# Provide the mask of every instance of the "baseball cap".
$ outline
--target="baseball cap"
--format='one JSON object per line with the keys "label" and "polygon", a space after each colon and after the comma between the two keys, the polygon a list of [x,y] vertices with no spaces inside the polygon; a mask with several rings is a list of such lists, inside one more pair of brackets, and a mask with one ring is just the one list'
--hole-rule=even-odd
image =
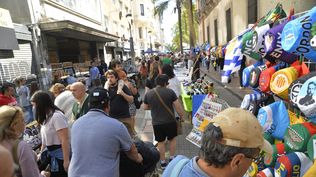
{"label": "baseball cap", "polygon": [[273,151],[273,153],[271,157],[264,157],[264,164],[269,167],[274,166],[276,161],[279,156],[286,154],[286,150],[287,151],[285,144],[284,146],[284,143],[277,143],[272,145]]}
{"label": "baseball cap", "polygon": [[258,61],[254,64],[247,67],[243,70],[242,77],[242,84],[244,87],[248,87],[250,83],[250,73],[254,68],[264,64],[260,59],[259,61]]}
{"label": "baseball cap", "polygon": [[271,168],[265,168],[265,169],[259,172],[256,177],[274,177],[274,170]]}
{"label": "baseball cap", "polygon": [[106,103],[109,99],[108,91],[103,88],[96,88],[92,90],[91,90],[89,94],[89,103],[97,103],[102,104]]}
{"label": "baseball cap", "polygon": [[273,24],[271,22],[270,24],[266,24],[262,26],[259,26],[255,27],[253,36],[252,41],[252,49],[257,53],[258,53],[267,60],[271,62],[275,62],[275,59],[271,57],[268,55],[266,55],[266,51],[264,49],[264,41],[265,33],[270,29]]}
{"label": "baseball cap", "polygon": [[240,108],[228,108],[223,111],[217,114],[210,122],[215,126],[220,128],[223,134],[223,138],[221,142],[218,143],[229,146],[245,148],[259,148],[265,152],[270,155],[273,153],[272,147],[270,143],[264,139],[263,134],[262,128],[259,123],[255,116],[248,111],[244,110]]}
{"label": "baseball cap", "polygon": [[294,152],[286,155],[284,155],[278,158],[278,159],[275,166],[275,176],[278,177],[298,176],[304,176],[304,175],[308,169],[312,166],[312,162],[304,153],[300,152]]}
{"label": "baseball cap", "polygon": [[[297,105],[298,107],[301,111],[307,118],[309,120],[315,123],[316,121],[316,114],[315,110],[316,106],[315,100],[316,98],[315,94],[311,94],[313,95],[311,96],[308,95],[309,85],[315,85],[316,83],[316,76],[314,76],[305,81],[300,90],[297,96],[298,101]],[[311,89],[312,92],[314,92],[314,89]]]}
{"label": "baseball cap", "polygon": [[278,64],[270,67],[265,70],[261,72],[259,79],[259,89],[263,92],[269,92],[270,90],[270,82],[273,74],[280,69],[285,67],[285,63],[282,63],[282,62]]}
{"label": "baseball cap", "polygon": [[257,117],[259,122],[265,132],[269,132],[275,138],[279,139],[283,139],[285,133],[287,128],[289,125],[289,118],[286,107],[283,101],[278,101],[268,105],[261,108],[260,107]]}
{"label": "baseball cap", "polygon": [[[316,52],[311,45],[310,39],[314,38],[311,34],[311,29],[313,28],[308,29],[304,29],[307,24],[313,25],[316,21],[316,7],[313,7],[313,8],[303,15],[287,23],[284,27],[281,36],[281,43],[282,47],[285,51],[297,54],[304,54],[304,57],[309,59],[315,61],[316,57]],[[304,45],[304,50],[301,50],[301,46],[302,40],[306,40],[308,41],[306,45]]]}
{"label": "baseball cap", "polygon": [[310,159],[312,160],[316,159],[316,134],[312,136],[309,140],[307,146],[307,153]]}
{"label": "baseball cap", "polygon": [[299,74],[295,67],[287,67],[289,68],[285,68],[278,71],[273,74],[271,79],[270,86],[271,91],[283,99],[288,100],[288,90],[291,83],[298,78]]}
{"label": "baseball cap", "polygon": [[308,74],[301,77],[300,77],[292,83],[289,87],[289,98],[290,102],[294,107],[298,107],[299,103],[299,101],[298,96],[301,89],[305,82],[309,79],[315,76],[316,76],[316,72],[312,72]]}
{"label": "baseball cap", "polygon": [[291,53],[284,51],[282,47],[281,46],[281,33],[284,27],[288,22],[289,21],[285,21],[285,22],[275,26],[269,30],[267,32],[264,38],[264,43],[265,51],[267,52],[267,56],[268,56],[275,59],[276,60],[280,60],[290,64],[296,61],[297,56]]}
{"label": "baseball cap", "polygon": [[305,152],[307,149],[307,145],[310,138],[310,137],[316,133],[316,126],[309,122],[305,122],[301,124],[296,124],[289,126],[285,134],[284,139],[285,144],[290,150],[295,151]]}
{"label": "baseball cap", "polygon": [[167,84],[168,86],[169,82],[168,84],[169,77],[165,74],[160,74],[162,75],[158,75],[155,80],[156,84],[156,85],[160,85],[161,86],[165,84]]}
{"label": "baseball cap", "polygon": [[257,88],[259,85],[259,80],[261,72],[267,69],[267,65],[262,65],[260,66],[259,66],[253,69],[250,73],[250,81],[249,85],[253,88]]}
{"label": "baseball cap", "polygon": [[252,39],[254,34],[254,30],[252,30],[248,32],[243,35],[242,40],[242,50],[241,48],[242,53],[256,60],[260,60],[261,58],[260,54],[257,53],[252,50],[252,44],[253,40]]}

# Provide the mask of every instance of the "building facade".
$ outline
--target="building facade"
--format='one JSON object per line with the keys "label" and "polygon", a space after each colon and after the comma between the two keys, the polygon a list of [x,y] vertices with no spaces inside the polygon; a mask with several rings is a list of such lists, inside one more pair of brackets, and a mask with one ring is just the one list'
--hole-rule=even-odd
{"label": "building facade", "polygon": [[32,64],[32,54],[31,43],[32,39],[31,34],[26,25],[21,24],[15,13],[11,15],[10,10],[8,10],[10,6],[3,6],[5,7],[0,6],[0,39],[0,85],[4,82],[12,82],[16,77],[21,76],[27,76],[31,74]]}
{"label": "building facade", "polygon": [[287,15],[292,7],[296,13],[307,11],[316,5],[316,0],[303,0],[305,1],[297,0],[237,0],[198,0],[197,2],[199,21],[199,31],[198,42],[201,44],[208,41],[212,45],[223,45],[230,41],[234,37],[247,28],[249,24],[253,24],[260,18],[267,14],[269,10],[273,9],[277,4],[277,3],[281,3]]}
{"label": "building facade", "polygon": [[105,55],[106,60],[111,61],[109,60],[116,58],[114,59],[126,60],[131,57],[130,41],[130,34],[129,30],[130,24],[129,26],[130,20],[125,16],[132,13],[131,2],[133,1],[123,0],[103,0],[103,6],[102,8],[104,16],[104,24],[106,32],[116,35],[119,37],[117,41],[113,42],[110,42],[106,43],[105,47],[106,51],[106,57]]}
{"label": "building facade", "polygon": [[[154,4],[149,0],[136,0],[132,1],[128,0],[3,0],[0,4],[0,8],[7,9],[12,16],[13,25],[10,26],[15,33],[17,40],[15,48],[10,49],[8,53],[6,49],[2,50],[0,45],[0,64],[1,80],[11,80],[16,77],[33,73],[36,74],[43,88],[47,88],[55,78],[70,74],[67,68],[74,67],[73,72],[87,72],[91,61],[95,59],[105,60],[107,64],[113,59],[126,60],[132,56],[131,47],[135,49],[135,56],[139,56],[152,45],[152,49],[157,49],[161,43],[161,32],[159,19],[153,15]],[[17,71],[13,68],[22,68]],[[134,40],[130,40],[132,36]]]}
{"label": "building facade", "polygon": [[133,0],[133,31],[135,42],[135,48],[136,56],[140,56],[146,53],[150,53],[154,51],[162,50],[163,40],[163,30],[161,27],[161,23],[158,16],[154,16],[154,3],[150,0]]}

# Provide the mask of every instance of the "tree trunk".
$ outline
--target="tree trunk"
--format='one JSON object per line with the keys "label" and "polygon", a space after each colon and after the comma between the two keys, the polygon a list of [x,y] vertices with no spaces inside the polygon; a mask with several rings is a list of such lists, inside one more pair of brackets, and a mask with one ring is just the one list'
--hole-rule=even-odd
{"label": "tree trunk", "polygon": [[190,32],[189,34],[190,48],[195,47],[196,37],[194,26],[193,10],[192,0],[187,0],[188,6],[188,12],[189,10],[188,16],[189,20],[188,18],[189,32]]}
{"label": "tree trunk", "polygon": [[178,13],[178,22],[179,28],[180,44],[180,51],[182,55],[183,53],[182,37],[183,38],[182,32],[181,17],[181,7],[180,0],[177,0],[176,3],[176,5]]}

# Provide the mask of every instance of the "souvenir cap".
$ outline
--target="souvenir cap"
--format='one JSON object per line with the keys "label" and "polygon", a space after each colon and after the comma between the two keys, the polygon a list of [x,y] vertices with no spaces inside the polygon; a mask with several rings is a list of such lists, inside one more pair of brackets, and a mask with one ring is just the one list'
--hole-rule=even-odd
{"label": "souvenir cap", "polygon": [[315,123],[316,121],[316,110],[315,112],[316,104],[316,100],[315,102],[316,96],[316,76],[314,76],[305,81],[300,90],[297,97],[297,101],[296,103],[298,107],[305,116],[311,121]]}
{"label": "souvenir cap", "polygon": [[265,165],[271,167],[269,166],[273,167],[274,166],[276,161],[278,157],[285,154],[286,153],[285,146],[283,143],[276,143],[278,144],[274,144],[272,145],[273,151],[273,152],[272,156],[268,157],[270,156],[265,156],[264,159],[264,163]]}
{"label": "souvenir cap", "polygon": [[258,173],[256,177],[274,177],[274,172],[272,168],[265,168],[265,169],[259,172]]}
{"label": "souvenir cap", "polygon": [[316,49],[315,51],[316,43],[316,35],[314,31],[316,27],[315,23],[316,21],[316,7],[314,7],[305,14],[304,15],[289,22],[284,26],[281,36],[281,42],[282,48],[286,51],[293,53],[297,55],[303,55],[307,58],[311,60],[316,61]]}
{"label": "souvenir cap", "polygon": [[293,81],[297,79],[299,73],[298,72],[294,67],[287,67],[289,68],[285,68],[278,71],[273,74],[271,79],[270,86],[271,91],[276,94],[280,97],[286,100],[288,100],[288,89],[290,85]]}
{"label": "souvenir cap", "polygon": [[257,117],[259,122],[265,132],[269,132],[274,138],[279,139],[283,139],[285,133],[287,128],[289,125],[289,119],[288,115],[287,110],[283,101],[278,101],[268,105],[261,108],[260,107]]}
{"label": "souvenir cap", "polygon": [[309,140],[307,146],[307,152],[309,157],[313,162],[316,158],[316,134],[312,136]]}
{"label": "souvenir cap", "polygon": [[312,135],[316,133],[316,126],[311,123],[307,122],[300,124],[296,124],[289,126],[285,133],[284,140],[285,145],[287,146],[289,150],[294,151],[305,152],[307,149],[307,145],[309,140]]}
{"label": "souvenir cap", "polygon": [[280,60],[290,64],[294,62],[297,58],[297,55],[295,55],[286,51],[284,51],[281,45],[281,33],[284,27],[288,22],[289,21],[285,21],[285,22],[275,26],[269,30],[267,32],[265,36],[264,45],[266,55],[274,59],[275,60]]}
{"label": "souvenir cap", "polygon": [[276,177],[291,177],[295,175],[296,176],[303,176],[306,172],[312,165],[312,162],[304,153],[300,152],[294,152],[289,154],[281,156],[277,161],[276,163],[274,172]]}
{"label": "souvenir cap", "polygon": [[299,101],[298,96],[301,89],[304,83],[309,79],[315,76],[316,76],[316,72],[312,72],[304,76],[300,77],[294,81],[293,81],[289,87],[289,100],[294,107],[298,107]]}

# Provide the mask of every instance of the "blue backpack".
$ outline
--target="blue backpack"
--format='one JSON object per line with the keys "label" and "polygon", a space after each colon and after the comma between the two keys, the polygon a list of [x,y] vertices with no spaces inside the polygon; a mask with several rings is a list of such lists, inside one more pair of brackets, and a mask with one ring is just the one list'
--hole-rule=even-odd
{"label": "blue backpack", "polygon": [[175,159],[174,159],[169,163],[167,167],[164,171],[162,175],[162,177],[178,177],[182,170],[184,166],[188,163],[189,163],[189,161],[191,160],[186,157],[182,155],[177,155]]}

